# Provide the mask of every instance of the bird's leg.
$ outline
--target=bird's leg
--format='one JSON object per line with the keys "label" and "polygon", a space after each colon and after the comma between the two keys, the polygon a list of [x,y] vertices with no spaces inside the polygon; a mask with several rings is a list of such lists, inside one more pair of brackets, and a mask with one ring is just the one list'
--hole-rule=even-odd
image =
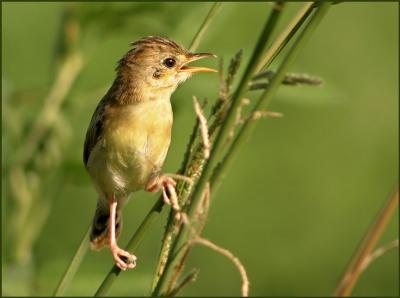
{"label": "bird's leg", "polygon": [[136,266],[136,256],[133,255],[126,251],[125,251],[118,247],[116,240],[115,230],[116,214],[117,202],[113,194],[112,200],[110,204],[110,216],[109,237],[110,249],[116,264],[121,270],[131,269]]}

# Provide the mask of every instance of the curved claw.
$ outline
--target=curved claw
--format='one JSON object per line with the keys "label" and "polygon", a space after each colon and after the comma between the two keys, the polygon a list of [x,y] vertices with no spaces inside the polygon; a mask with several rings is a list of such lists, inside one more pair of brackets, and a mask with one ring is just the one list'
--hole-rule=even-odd
{"label": "curved claw", "polygon": [[164,186],[162,189],[162,194],[164,203],[168,205],[171,205],[171,202],[166,192],[166,190]]}

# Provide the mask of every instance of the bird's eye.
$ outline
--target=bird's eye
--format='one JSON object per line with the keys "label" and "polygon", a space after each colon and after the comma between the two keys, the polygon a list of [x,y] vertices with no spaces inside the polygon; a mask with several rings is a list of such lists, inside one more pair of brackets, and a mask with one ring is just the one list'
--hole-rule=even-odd
{"label": "bird's eye", "polygon": [[177,61],[173,58],[166,58],[163,63],[164,63],[165,66],[169,68],[171,68],[175,66],[176,62]]}

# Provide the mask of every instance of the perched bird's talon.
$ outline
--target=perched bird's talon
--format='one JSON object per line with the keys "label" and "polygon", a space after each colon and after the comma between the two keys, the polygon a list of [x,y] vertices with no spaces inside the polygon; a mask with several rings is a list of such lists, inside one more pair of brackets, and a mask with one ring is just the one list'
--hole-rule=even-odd
{"label": "perched bird's talon", "polygon": [[131,269],[135,267],[136,265],[136,256],[133,255],[128,252],[121,249],[117,247],[111,249],[116,265],[122,270]]}

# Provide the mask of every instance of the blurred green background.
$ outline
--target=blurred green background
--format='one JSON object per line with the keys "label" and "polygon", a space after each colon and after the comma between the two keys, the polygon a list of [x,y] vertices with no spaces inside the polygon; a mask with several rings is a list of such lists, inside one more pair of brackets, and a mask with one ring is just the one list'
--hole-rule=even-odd
{"label": "blurred green background", "polygon": [[[252,138],[240,155],[213,201],[204,235],[237,255],[247,268],[251,283],[250,294],[267,296],[317,296],[331,295],[344,269],[369,225],[398,182],[398,3],[344,3],[333,6],[290,70],[324,78],[323,87],[293,87],[281,86],[270,109],[283,113],[284,118],[261,119]],[[96,193],[82,164],[83,141],[90,118],[98,102],[113,81],[116,62],[128,49],[129,42],[147,35],[162,35],[188,46],[210,7],[211,3],[31,3],[6,3],[2,2],[2,198],[2,295],[51,295],[88,226],[94,213]],[[15,201],[9,181],[15,155],[44,105],[44,100],[54,80],[62,54],[69,51],[82,55],[82,69],[61,107],[61,123],[51,138],[53,156],[44,168],[35,172],[35,164],[29,166],[29,184],[37,198],[32,207],[22,207]],[[227,62],[241,47],[244,51],[243,70],[271,7],[269,3],[223,3],[221,12],[200,44],[199,51],[213,52]],[[171,173],[178,169],[195,119],[191,97],[215,99],[218,93],[218,81],[216,75],[198,75],[179,88],[173,96],[174,116],[173,139],[164,170]],[[187,266],[201,268],[198,280],[184,289],[181,295],[240,295],[240,277],[235,267],[225,258],[203,247],[195,247]],[[167,213],[165,209],[136,252],[139,259],[137,269],[120,275],[109,294],[127,296],[148,296]],[[399,296],[398,248],[389,252],[371,265],[362,276],[353,293],[358,296]],[[98,252],[90,251],[66,295],[93,295],[113,263],[109,250]],[[158,196],[139,191],[124,209],[124,228],[119,244],[125,244]],[[60,41],[60,27],[66,9],[74,9],[80,28],[72,28],[71,39],[80,31],[72,50]],[[15,256],[15,246],[29,236],[21,236],[22,231],[36,225],[38,218],[42,221],[22,256]],[[398,210],[380,242],[384,244],[398,237]],[[292,2],[286,7],[277,32],[284,26],[301,4]],[[23,224],[15,219],[27,210],[31,212]],[[258,92],[251,92],[247,97],[256,99]],[[216,67],[217,60],[203,63]],[[47,152],[42,143],[38,152]],[[16,189],[23,190],[23,184],[18,184]]]}

